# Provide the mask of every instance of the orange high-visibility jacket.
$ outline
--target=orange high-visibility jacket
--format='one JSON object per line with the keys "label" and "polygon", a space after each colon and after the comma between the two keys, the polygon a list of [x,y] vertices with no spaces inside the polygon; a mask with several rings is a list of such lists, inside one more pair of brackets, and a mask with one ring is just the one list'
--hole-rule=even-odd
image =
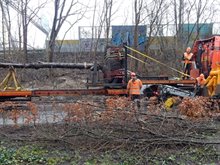
{"label": "orange high-visibility jacket", "polygon": [[140,95],[140,90],[142,87],[142,81],[138,79],[137,79],[134,81],[131,80],[133,79],[129,80],[128,84],[127,85],[127,89],[130,95]]}
{"label": "orange high-visibility jacket", "polygon": [[191,58],[192,60],[193,54],[194,53],[189,53],[185,52],[184,55],[184,63],[186,64],[190,63]]}
{"label": "orange high-visibility jacket", "polygon": [[203,77],[200,76],[196,78],[197,82],[197,84],[201,86],[201,87],[205,87],[204,86],[206,82],[206,79]]}

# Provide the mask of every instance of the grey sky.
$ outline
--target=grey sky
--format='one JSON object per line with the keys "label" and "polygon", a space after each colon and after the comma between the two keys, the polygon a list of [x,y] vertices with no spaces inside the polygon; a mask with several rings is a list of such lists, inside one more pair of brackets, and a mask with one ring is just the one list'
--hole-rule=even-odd
{"label": "grey sky", "polygon": [[[103,5],[103,0],[77,0],[83,4],[88,6],[87,11],[84,18],[77,23],[67,34],[65,39],[78,39],[78,26],[92,26],[92,22],[94,6],[95,1],[97,1],[96,16],[95,26],[99,26],[99,20],[101,13]],[[112,13],[114,13],[112,20],[111,25],[132,25],[134,19],[132,18],[133,10],[132,4],[134,0],[115,0]],[[28,39],[29,44],[35,47],[43,47],[45,44],[46,36],[32,24],[29,24]],[[49,3],[42,9],[39,11],[38,15],[41,19],[42,25],[47,29],[52,26],[53,10],[53,0],[48,0]],[[69,27],[71,22],[73,22],[77,17],[73,16],[68,18],[66,23],[62,27],[57,39],[63,39],[63,35]],[[165,17],[171,20],[171,24],[174,17],[172,5],[170,0],[167,4],[167,8],[169,12],[166,12],[164,16]],[[220,13],[218,9],[219,0],[215,0],[215,4],[211,6],[213,10],[216,9],[213,21],[220,22],[218,15]],[[16,22],[17,14],[15,11],[11,10],[11,15],[13,27],[15,30],[17,27],[17,20]],[[32,3],[30,7],[36,8],[40,3],[46,0],[31,0],[30,2]],[[206,2],[211,3],[212,0],[202,0],[202,6]],[[18,36],[18,32],[16,30],[12,31],[13,36]],[[193,11],[190,17],[190,21],[192,21],[195,14]],[[147,2],[151,7],[151,0],[148,0]],[[185,2],[194,1],[192,0],[184,1]],[[144,22],[141,24],[146,24],[149,22]],[[207,9],[204,13],[208,14]],[[188,6],[191,4],[185,4]],[[195,0],[198,2],[200,0]],[[163,0],[168,1],[169,0]],[[78,6],[77,5],[76,10]],[[191,9],[194,10],[196,9]]]}

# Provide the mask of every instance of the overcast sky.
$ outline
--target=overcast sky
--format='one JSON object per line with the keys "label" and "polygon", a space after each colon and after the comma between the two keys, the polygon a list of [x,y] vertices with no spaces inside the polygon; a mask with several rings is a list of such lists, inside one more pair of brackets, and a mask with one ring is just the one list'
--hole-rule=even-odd
{"label": "overcast sky", "polygon": [[[112,25],[131,25],[132,23],[132,8],[131,6],[132,0],[118,0],[114,3],[113,12],[114,14],[112,18]],[[93,13],[95,0],[91,0],[87,2],[87,0],[78,0],[82,3],[88,6],[87,10],[84,17],[68,32],[68,34],[65,39],[78,39],[78,27],[81,26],[81,27],[86,26],[92,26]],[[45,28],[49,29],[49,27],[52,27],[53,7],[53,2],[51,2],[38,13],[38,15],[41,19],[41,23]],[[30,25],[29,30],[29,41],[31,45],[34,45],[38,47],[43,47],[44,45],[44,41],[46,36],[38,29],[32,25]],[[65,23],[60,32],[57,39],[63,39],[63,35],[65,32],[69,27],[69,22],[73,22],[77,18],[73,16],[68,19],[67,23]],[[103,6],[103,0],[96,0],[97,1],[96,16],[95,26],[99,25],[98,19]],[[38,2],[36,1],[32,1],[36,3]],[[35,6],[36,4],[32,5]]]}
{"label": "overcast sky", "polygon": [[[86,6],[88,6],[86,13],[82,20],[81,20],[76,24],[74,26],[67,34],[65,39],[78,39],[78,27],[81,26],[92,26],[92,22],[94,7],[95,2],[97,1],[96,15],[96,19],[95,24],[97,27],[99,25],[99,21],[98,21],[100,17],[103,5],[103,0],[77,0],[82,3]],[[111,25],[132,25],[134,20],[132,17],[133,9],[132,5],[134,0],[115,0],[112,13],[114,13],[112,20]],[[28,43],[34,47],[38,47],[42,48],[45,45],[46,35],[43,33],[32,24],[30,24],[28,28]],[[52,0],[48,0],[48,4],[42,9],[39,11],[38,15],[41,20],[41,22],[44,27],[45,28],[49,30],[49,27],[52,27],[52,22],[54,11],[53,10],[54,4],[53,6],[54,1]],[[69,23],[71,23],[75,21],[76,17],[72,16],[72,17],[68,18],[67,23],[64,24],[59,34],[57,39],[63,39],[63,35],[69,27]],[[18,36],[17,31],[17,22],[16,20],[18,12],[15,12],[12,8],[11,13],[11,18],[13,18],[12,22],[13,22],[14,32],[12,31],[13,36]],[[31,4],[29,4],[32,9],[34,10],[40,3],[46,1],[44,0],[30,0]],[[215,20],[216,22],[220,22],[219,17],[219,15]],[[173,11],[172,7],[170,7],[171,5],[170,4],[169,9]],[[168,15],[168,17],[173,17],[172,15]],[[80,7],[78,6],[77,7],[73,7],[77,9]],[[149,2],[152,0],[149,0],[145,2]],[[71,0],[67,0],[68,3]],[[218,15],[219,14],[217,12],[216,15]],[[215,1],[219,3],[217,0]],[[214,4],[213,9],[215,6]]]}

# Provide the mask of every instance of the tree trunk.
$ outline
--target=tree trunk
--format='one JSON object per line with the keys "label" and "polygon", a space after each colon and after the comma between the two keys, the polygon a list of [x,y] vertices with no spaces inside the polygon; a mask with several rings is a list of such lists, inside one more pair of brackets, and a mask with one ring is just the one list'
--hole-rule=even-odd
{"label": "tree trunk", "polygon": [[53,62],[54,55],[55,43],[55,39],[54,41],[53,39],[49,41],[48,55],[48,62]]}
{"label": "tree trunk", "polygon": [[5,15],[4,8],[2,3],[4,2],[0,1],[0,5],[2,12],[2,46],[3,48],[4,58],[7,56],[5,55],[6,53],[5,38],[5,21],[7,20],[4,19]]}
{"label": "tree trunk", "polygon": [[23,28],[23,48],[24,62],[28,62],[27,48],[27,28],[25,25]]}
{"label": "tree trunk", "polygon": [[24,62],[27,62],[28,61],[27,52],[27,29],[28,31],[27,27],[28,29],[27,18],[27,0],[23,0],[25,1],[22,1],[22,20],[23,36],[23,52]]}
{"label": "tree trunk", "polygon": [[59,68],[80,69],[89,69],[95,65],[92,63],[51,63],[43,62],[39,62],[37,63],[0,63],[0,68],[7,68],[11,67],[18,68],[28,68],[33,69],[50,68]]}
{"label": "tree trunk", "polygon": [[[138,48],[138,24],[135,24],[134,31],[134,41],[133,45],[134,43],[133,47],[136,51]],[[134,62],[134,71],[138,71],[138,62],[136,59]],[[137,55],[137,53],[132,54],[137,58],[138,58]]]}
{"label": "tree trunk", "polygon": [[[135,0],[134,3],[135,19],[134,34],[134,40],[133,47],[136,51],[138,48],[138,27],[140,23],[140,15],[142,10],[143,0],[137,1],[139,0]],[[134,72],[139,71],[138,64],[140,63],[136,60],[135,59],[133,66],[134,71],[133,69]],[[138,54],[134,52],[133,55],[134,57],[138,58],[137,55]]]}
{"label": "tree trunk", "polygon": [[8,32],[8,55],[12,54],[11,53],[11,47],[12,41],[11,28],[11,20],[10,15],[9,8],[7,5],[7,9],[8,23],[8,30],[7,28]]}

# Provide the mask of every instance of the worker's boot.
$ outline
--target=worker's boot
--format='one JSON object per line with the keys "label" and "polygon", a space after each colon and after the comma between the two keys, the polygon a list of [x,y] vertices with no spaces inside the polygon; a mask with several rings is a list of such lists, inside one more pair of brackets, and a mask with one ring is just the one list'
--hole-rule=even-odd
{"label": "worker's boot", "polygon": [[139,111],[141,107],[140,100],[141,99],[136,99],[134,100],[135,102],[136,107],[137,105],[137,107]]}

